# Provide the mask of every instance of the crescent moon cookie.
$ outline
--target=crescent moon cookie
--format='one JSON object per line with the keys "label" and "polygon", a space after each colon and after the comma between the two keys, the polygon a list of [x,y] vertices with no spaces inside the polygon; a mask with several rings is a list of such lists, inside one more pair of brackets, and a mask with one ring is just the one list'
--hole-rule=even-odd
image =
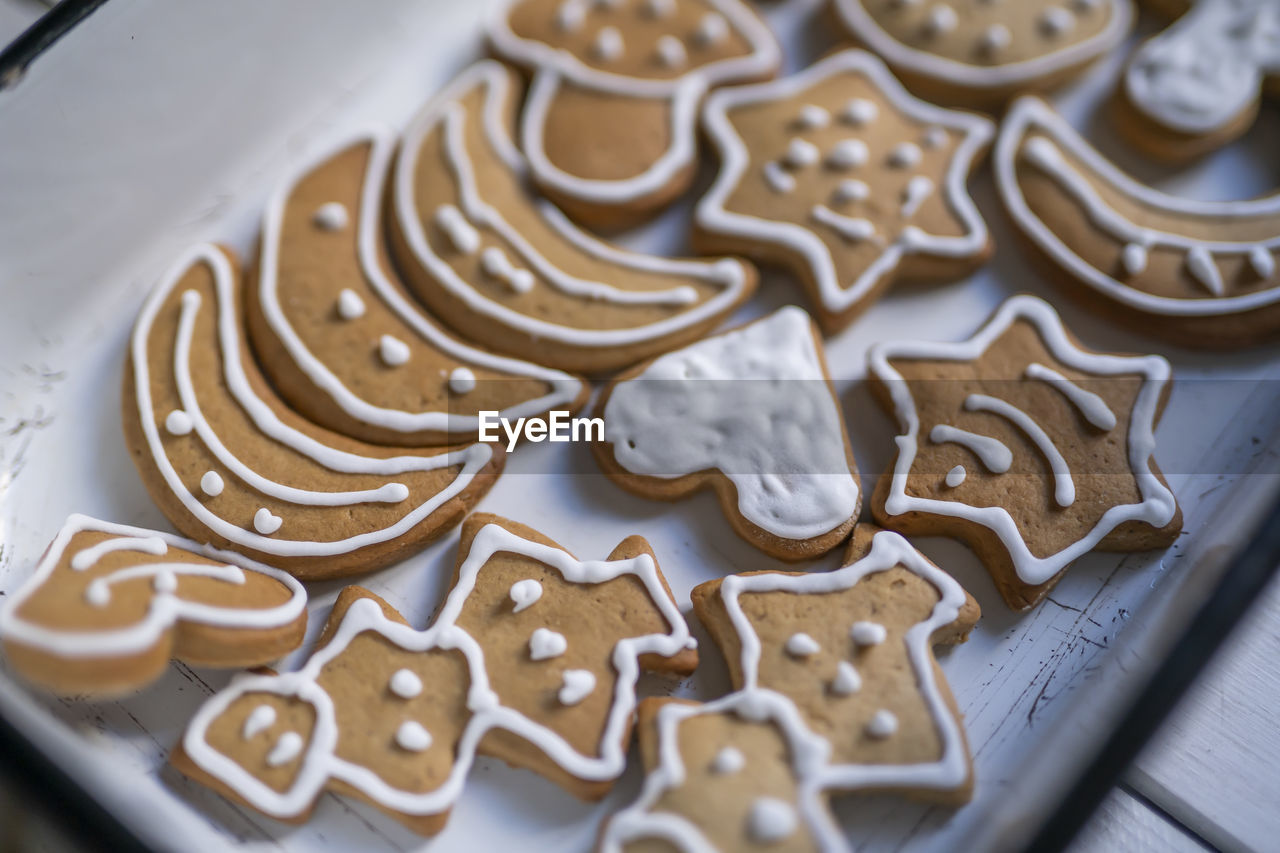
{"label": "crescent moon cookie", "polygon": [[971,799],[973,784],[972,763],[959,710],[932,652],[935,645],[963,643],[981,614],[976,602],[952,579],[897,534],[862,525],[856,530],[842,569],[830,572],[749,572],[702,583],[691,592],[695,611],[725,655],[735,689],[776,691],[794,701],[807,729],[822,739],[829,754],[823,767],[815,772],[824,790],[897,792],[932,801],[958,805]]}
{"label": "crescent moon cookie", "polygon": [[857,42],[880,55],[907,85],[928,99],[992,109],[1023,92],[1048,90],[1069,81],[1122,42],[1132,27],[1135,12],[1131,0],[1019,0],[1015,3],[1001,3],[988,0],[947,0],[943,2],[904,2],[900,0],[835,0],[835,10]]}
{"label": "crescent moon cookie", "polygon": [[145,303],[134,329],[125,379],[123,410],[125,435],[142,478],[155,501],[178,529],[197,540],[209,541],[279,567],[306,581],[372,570],[404,558],[457,523],[496,480],[505,457],[497,444],[403,451],[366,444],[314,426],[285,407],[262,378],[242,338],[237,268],[224,249],[200,244],[187,251]]}
{"label": "crescent moon cookie", "polygon": [[1280,328],[1280,195],[1239,202],[1201,202],[1169,196],[1135,182],[1098,153],[1043,101],[1029,97],[1016,102],[1002,126],[993,161],[998,188],[1006,209],[1037,255],[1062,271],[1064,279],[1084,285],[1071,288],[1125,323],[1190,347],[1235,349],[1275,337]]}
{"label": "crescent moon cookie", "polygon": [[275,193],[264,215],[257,273],[249,278],[248,325],[250,339],[265,373],[289,404],[311,421],[346,435],[380,444],[419,446],[476,438],[479,411],[498,411],[510,420],[541,415],[552,409],[577,411],[590,391],[582,381],[564,373],[489,353],[463,343],[445,332],[408,297],[386,261],[381,220],[383,193],[396,140],[389,130],[379,127],[362,130],[306,166]]}
{"label": "crescent moon cookie", "polygon": [[636,536],[623,542],[608,561],[580,561],[532,529],[494,516],[476,515],[465,524],[454,586],[432,628],[415,631],[384,601],[354,586],[340,593],[317,653],[297,672],[239,679],[199,709],[172,760],[182,772],[277,819],[305,822],[320,792],[329,789],[364,799],[423,834],[440,832],[478,751],[538,771],[582,796],[601,797],[624,769],[639,670],[689,674],[697,664],[695,645],[645,541]]}
{"label": "crescent moon cookie", "polygon": [[610,817],[602,828],[599,853],[656,853],[660,851],[820,851],[830,853],[851,849],[829,812],[827,798],[816,781],[826,755],[823,744],[808,733],[794,705],[782,695],[763,690],[737,692],[706,704],[674,699],[647,699],[640,704],[638,726],[641,756],[647,774],[638,801]]}
{"label": "crescent moon cookie", "polygon": [[604,243],[576,228],[554,205],[530,195],[523,178],[524,162],[509,138],[518,84],[513,72],[490,60],[472,65],[416,116],[407,132],[394,175],[393,254],[414,293],[451,327],[485,346],[560,369],[597,373],[617,369],[702,336],[744,301],[754,289],[757,275],[751,266],[735,259],[682,260],[630,253]]}
{"label": "crescent moon cookie", "polygon": [[987,567],[1006,602],[1015,610],[1030,608],[1046,596],[1072,561],[1091,550],[1132,551],[1166,548],[1181,534],[1181,512],[1154,460],[1154,430],[1171,389],[1171,370],[1163,357],[1100,354],[1080,348],[1049,304],[1025,294],[1008,299],[974,337],[961,343],[910,342],[877,344],[869,354],[871,388],[899,420],[898,453],[891,474],[882,478],[871,503],[877,522],[908,535],[947,535],[966,541]]}
{"label": "crescent moon cookie", "polygon": [[979,163],[994,132],[994,125],[979,116],[935,107],[911,97],[876,58],[862,51],[850,50],[833,55],[798,74],[775,82],[720,90],[708,98],[702,120],[721,157],[720,173],[695,211],[695,243],[701,250],[738,252],[788,269],[803,283],[817,309],[818,320],[828,334],[846,327],[897,278],[948,280],[962,277],[985,262],[993,249],[988,229],[966,190],[966,178]]}
{"label": "crescent moon cookie", "polygon": [[696,112],[703,95],[715,86],[772,78],[781,66],[781,50],[767,26],[746,4],[736,0],[517,0],[501,7],[489,27],[489,41],[496,55],[532,71],[533,81],[521,119],[521,146],[529,159],[532,178],[549,197],[577,219],[594,227],[619,228],[637,223],[660,210],[690,186],[697,166]]}
{"label": "crescent moon cookie", "polygon": [[1142,45],[1133,55],[1123,77],[1117,123],[1127,140],[1149,155],[1169,162],[1182,162],[1213,151],[1243,134],[1255,120],[1263,90],[1274,87],[1280,68],[1280,0],[1177,0],[1150,4],[1183,15],[1171,26]]}
{"label": "crescent moon cookie", "polygon": [[749,543],[780,559],[801,560],[824,554],[849,537],[862,503],[857,472],[838,400],[827,373],[820,335],[804,311],[789,305],[758,321],[703,340],[641,365],[607,385],[596,409],[605,421],[604,441],[592,444],[599,466],[618,485],[641,496],[674,501],[705,487],[714,489],[734,530]]}
{"label": "crescent moon cookie", "polygon": [[100,521],[83,515],[71,515],[45,553],[33,574],[0,608],[0,634],[8,660],[23,677],[63,695],[106,697],[139,689],[161,677],[171,656],[199,666],[246,667],[270,663],[300,645],[306,627],[306,593],[298,582],[285,573],[170,534]]}

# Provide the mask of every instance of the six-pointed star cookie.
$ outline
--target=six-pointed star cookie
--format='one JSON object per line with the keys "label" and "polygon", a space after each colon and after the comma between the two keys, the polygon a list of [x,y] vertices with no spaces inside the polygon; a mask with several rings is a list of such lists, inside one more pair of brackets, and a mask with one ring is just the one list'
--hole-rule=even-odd
{"label": "six-pointed star cookie", "polygon": [[702,584],[692,591],[695,610],[725,655],[735,687],[747,691],[762,689],[779,692],[794,701],[809,730],[829,745],[829,758],[819,774],[823,789],[893,791],[947,803],[967,802],[972,792],[972,765],[959,711],[931,651],[934,645],[964,642],[979,616],[978,605],[955,581],[895,533],[863,525],[855,531],[843,568],[830,572],[789,573],[768,571],[733,575]]}
{"label": "six-pointed star cookie", "polygon": [[720,174],[695,211],[695,243],[706,252],[733,251],[786,267],[802,281],[816,305],[820,323],[828,333],[844,328],[897,278],[945,280],[962,276],[984,262],[992,251],[988,230],[966,190],[966,181],[995,133],[991,122],[976,115],[938,108],[910,96],[874,56],[855,49],[835,54],[798,74],[775,82],[720,90],[709,98],[702,119],[721,156]]}
{"label": "six-pointed star cookie", "polygon": [[1015,296],[1004,303],[975,337],[960,343],[905,342],[880,344],[869,352],[871,387],[899,420],[898,453],[891,475],[883,477],[873,498],[873,513],[882,525],[908,534],[953,536],[966,541],[986,564],[1007,603],[1016,610],[1031,607],[1047,594],[1068,564],[1091,549],[1142,550],[1169,546],[1181,530],[1181,511],[1153,460],[1155,426],[1170,390],[1170,364],[1159,356],[1120,356],[1084,351],[1074,342],[1049,304],[1033,296]]}

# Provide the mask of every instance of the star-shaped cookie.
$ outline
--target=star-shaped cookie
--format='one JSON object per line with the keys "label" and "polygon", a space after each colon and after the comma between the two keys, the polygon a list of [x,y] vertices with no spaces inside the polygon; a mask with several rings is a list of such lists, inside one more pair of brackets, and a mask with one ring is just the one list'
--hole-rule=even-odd
{"label": "star-shaped cookie", "polygon": [[912,535],[951,535],[968,543],[987,566],[1007,603],[1016,610],[1031,607],[1045,596],[1071,561],[1094,548],[1130,551],[1167,547],[1181,531],[1181,511],[1154,461],[1154,430],[1170,389],[1170,364],[1159,356],[1121,356],[1085,351],[1074,341],[1049,303],[1025,294],[1007,300],[975,337],[961,343],[885,343],[872,348],[869,357],[872,389],[897,416],[903,434],[897,437],[898,455],[890,475],[883,477],[872,500],[875,517],[882,525]]}
{"label": "star-shaped cookie", "polygon": [[992,248],[988,230],[966,190],[966,179],[980,160],[995,132],[991,122],[976,115],[938,108],[910,96],[877,58],[859,49],[838,53],[791,77],[773,82],[718,90],[707,100],[702,124],[719,151],[721,166],[716,182],[696,206],[694,239],[701,251],[736,252],[788,268],[804,283],[817,307],[819,322],[829,334],[846,326],[897,278],[942,280],[961,277],[986,261]]}
{"label": "star-shaped cookie", "polygon": [[965,803],[972,794],[972,764],[958,709],[932,653],[934,645],[964,642],[980,615],[977,603],[951,578],[897,534],[861,524],[855,532],[843,567],[833,572],[790,573],[771,571],[739,574],[701,584],[692,593],[695,610],[725,655],[734,685],[743,691],[770,690],[792,699],[807,729],[828,747],[828,760],[816,774],[823,789],[894,791],[945,803]]}

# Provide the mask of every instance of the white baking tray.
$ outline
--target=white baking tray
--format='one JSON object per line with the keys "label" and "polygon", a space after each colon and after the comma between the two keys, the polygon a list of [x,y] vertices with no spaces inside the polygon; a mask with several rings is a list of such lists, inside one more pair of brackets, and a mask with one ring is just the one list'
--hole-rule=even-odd
{"label": "white baking tray", "polygon": [[[169,527],[142,487],[123,442],[118,408],[126,338],[144,294],[183,246],[213,239],[249,251],[263,200],[281,174],[360,123],[374,118],[400,128],[414,109],[482,51],[478,25],[491,2],[408,1],[222,0],[218,3],[112,0],[36,62],[21,85],[0,97],[0,594],[20,585],[68,513],[83,512],[130,524]],[[1280,441],[1280,347],[1214,355],[1176,350],[1094,319],[1051,289],[1017,249],[984,169],[971,186],[1000,246],[993,264],[960,284],[896,289],[828,345],[828,361],[842,398],[866,492],[889,461],[894,422],[874,405],[863,383],[865,349],[875,341],[906,336],[947,340],[966,338],[1005,295],[1026,290],[1048,297],[1087,345],[1103,350],[1163,352],[1173,362],[1178,382],[1158,433],[1158,459],[1183,507],[1186,534],[1165,554],[1092,555],[1078,561],[1044,604],[1024,616],[1008,612],[977,560],[953,542],[925,539],[917,544],[975,594],[985,613],[970,641],[941,662],[966,719],[978,783],[973,803],[953,812],[886,797],[840,799],[835,810],[848,833],[868,850],[981,848],[1013,844],[1042,817],[1176,630],[1280,489],[1276,462]],[[369,808],[326,794],[309,824],[289,828],[241,809],[168,769],[164,758],[194,710],[229,674],[174,665],[160,682],[128,700],[89,704],[50,699],[13,681],[0,661],[0,711],[149,843],[188,850],[226,846],[395,850],[424,847],[427,842]],[[543,444],[520,447],[482,508],[525,521],[585,557],[602,556],[630,533],[648,537],[680,602],[703,579],[779,565],[735,537],[710,494],[669,505],[628,496],[603,478],[584,446]],[[529,773],[481,759],[445,831],[430,844],[432,850],[587,849],[601,819],[636,796],[641,775],[634,765],[603,803],[585,804]],[[1056,99],[1061,110],[1126,168],[1170,191],[1206,198],[1248,197],[1272,186],[1277,117],[1266,113],[1244,142],[1175,178],[1156,171],[1115,141],[1101,107],[1119,71],[1119,54]],[[422,627],[442,595],[456,549],[456,533],[403,564],[360,579]],[[835,43],[816,0],[759,4],[788,48],[788,69],[802,67]],[[685,251],[689,202],[625,240],[636,249],[673,253]],[[704,651],[702,667],[678,692],[710,699],[729,686],[720,657],[690,614]],[[734,319],[737,323],[802,297],[793,282],[766,275],[761,294]],[[315,637],[341,583],[311,584],[311,637]],[[664,693],[674,685],[646,679],[641,689]],[[836,567],[839,553],[813,563],[814,570]]]}

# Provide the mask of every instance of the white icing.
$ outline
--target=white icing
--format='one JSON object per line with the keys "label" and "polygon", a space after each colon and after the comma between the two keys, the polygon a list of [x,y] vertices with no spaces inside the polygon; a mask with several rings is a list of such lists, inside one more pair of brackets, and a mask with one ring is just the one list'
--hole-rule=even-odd
{"label": "white icing", "polygon": [[304,746],[304,741],[298,733],[290,731],[283,733],[265,759],[267,766],[272,767],[282,766],[294,760],[301,753]]}
{"label": "white icing", "polygon": [[405,342],[391,335],[385,334],[378,339],[378,352],[381,359],[387,366],[394,367],[402,366],[410,360],[411,350]]}
{"label": "white icing", "polygon": [[610,62],[620,59],[625,51],[625,46],[621,33],[615,26],[605,26],[598,32],[595,40],[592,44],[591,51],[594,56],[601,61]]}
{"label": "white icing", "polygon": [[1070,11],[1059,6],[1048,6],[1042,12],[1038,20],[1041,31],[1046,35],[1052,37],[1060,36],[1074,29],[1076,22],[1075,16]]}
{"label": "white icing", "polygon": [[833,192],[833,201],[837,203],[849,203],[866,201],[870,195],[870,188],[864,181],[853,179],[845,179],[838,184]]}
{"label": "white icing", "polygon": [[1276,273],[1276,260],[1269,250],[1261,246],[1256,246],[1249,252],[1249,262],[1252,269],[1260,279],[1269,279]]}
{"label": "white icing", "polygon": [[[695,208],[695,222],[703,229],[749,241],[783,246],[804,258],[825,311],[838,314],[858,302],[882,280],[892,275],[904,256],[914,254],[943,257],[965,258],[980,255],[988,244],[988,230],[964,186],[973,159],[981,153],[995,131],[990,121],[972,114],[938,108],[911,97],[879,60],[862,50],[848,50],[830,56],[796,75],[772,82],[719,90],[708,97],[703,124],[720,153],[721,168],[715,182]],[[948,129],[958,136],[939,190],[960,228],[960,236],[931,235],[918,228],[903,229],[896,240],[885,240],[880,254],[853,280],[838,276],[832,252],[819,234],[798,225],[731,212],[724,207],[751,163],[751,154],[728,118],[729,112],[742,106],[793,98],[823,80],[846,72],[856,72],[871,82],[894,108],[910,120]]]}
{"label": "white icing", "polygon": [[725,746],[717,753],[710,766],[711,772],[718,775],[737,773],[745,767],[746,761],[741,751],[731,746]]}
{"label": "white icing", "polygon": [[532,634],[529,641],[529,655],[532,660],[539,661],[559,657],[567,651],[567,641],[564,635],[546,628],[539,627]]}
{"label": "white icing", "polygon": [[950,488],[955,488],[963,484],[967,476],[967,470],[961,465],[957,465],[950,469],[947,473],[944,480],[946,486]]}
{"label": "white icing", "polygon": [[1138,243],[1128,243],[1123,248],[1121,258],[1123,268],[1128,275],[1132,276],[1140,274],[1146,269],[1149,258],[1148,248]]}
{"label": "white icing", "polygon": [[852,243],[857,243],[869,240],[876,235],[876,227],[869,219],[858,217],[850,217],[832,210],[825,205],[820,204],[813,207],[810,215],[813,220],[834,230],[845,240]]}
{"label": "white icing", "polygon": [[207,495],[214,498],[223,492],[225,485],[222,477],[215,471],[206,471],[200,481],[201,490]]}
{"label": "white icing", "polygon": [[489,247],[484,250],[481,256],[481,267],[485,274],[505,283],[516,293],[526,293],[534,288],[536,281],[534,275],[526,269],[517,267],[512,263],[503,250],[497,247]]}
{"label": "white icing", "polygon": [[242,586],[246,581],[245,573],[235,565],[204,565],[176,562],[172,563],[147,563],[127,567],[93,579],[86,587],[86,599],[92,604],[99,607],[106,606],[111,599],[110,586],[125,581],[141,578],[152,577],[154,581],[152,587],[155,593],[172,593],[177,591],[176,575],[187,575],[211,578]]}
{"label": "white icing", "polygon": [[588,670],[576,669],[570,669],[563,673],[562,685],[556,696],[562,705],[571,706],[579,703],[594,691],[596,684],[596,676]]}
{"label": "white icing", "polygon": [[456,394],[461,395],[466,394],[474,390],[477,384],[477,380],[475,374],[469,368],[463,367],[457,367],[452,370],[449,375],[448,384],[450,391]]}
{"label": "white icing", "polygon": [[482,238],[480,232],[467,220],[465,216],[455,205],[445,204],[437,208],[434,218],[435,224],[443,230],[455,250],[463,254],[471,255],[478,251],[482,244]]}
{"label": "white icing", "polygon": [[1220,273],[1209,252],[1202,246],[1197,245],[1192,247],[1188,252],[1186,259],[1188,273],[1215,296],[1220,298],[1225,292],[1225,287]]}
{"label": "white icing", "polygon": [[330,202],[322,205],[316,210],[313,216],[313,222],[319,228],[326,231],[336,231],[345,229],[349,223],[349,215],[345,206],[338,202]]}
{"label": "white icing", "polygon": [[364,316],[367,309],[363,299],[354,291],[348,288],[343,288],[340,292],[336,307],[336,311],[341,319],[350,321]]}
{"label": "white icing", "polygon": [[934,38],[954,31],[958,24],[958,16],[953,8],[945,4],[934,4],[927,13],[921,26],[921,33],[928,38]]}
{"label": "white icing", "polygon": [[896,733],[898,726],[897,717],[891,712],[885,709],[880,709],[875,712],[866,727],[866,732],[870,737],[878,739],[886,738]]}
{"label": "white icing", "polygon": [[919,146],[911,142],[902,142],[895,145],[891,150],[888,157],[888,162],[891,167],[898,168],[911,168],[917,166],[921,162],[923,155]]}
{"label": "white icing", "polygon": [[[154,592],[161,593],[171,593],[176,591],[178,587],[177,573],[169,570],[159,570],[155,572],[152,582],[152,588]],[[239,573],[238,576],[243,583],[243,573]]]}
{"label": "white icing", "polygon": [[944,128],[934,126],[926,129],[921,137],[921,145],[925,148],[932,150],[937,150],[943,148],[947,143],[950,137]]}
{"label": "white icing", "polygon": [[747,835],[754,841],[763,844],[775,844],[791,836],[796,830],[799,824],[798,814],[790,803],[773,797],[761,796],[753,801],[748,817]]}
{"label": "white icing", "polygon": [[420,695],[423,689],[423,684],[420,677],[410,669],[402,668],[394,672],[388,684],[389,690],[398,697],[404,699],[411,699]]}
{"label": "white icing", "polygon": [[[82,549],[73,556],[69,566],[76,571],[88,570],[107,554],[123,551],[143,553],[155,556],[161,556],[167,553],[168,545],[165,539],[158,535],[126,536],[122,535],[106,539],[95,545]],[[92,519],[82,516],[72,516],[91,523]]]}
{"label": "white icing", "polygon": [[279,530],[282,524],[282,517],[273,515],[267,508],[263,507],[258,509],[253,518],[253,524],[258,533],[265,535],[270,535]]}
{"label": "white icing", "polygon": [[763,176],[766,182],[775,192],[786,193],[792,192],[796,187],[796,179],[775,161],[767,161],[762,168]]}
{"label": "white icing", "polygon": [[[923,512],[963,519],[989,528],[1007,549],[1018,577],[1029,585],[1044,583],[1081,555],[1092,549],[1116,526],[1136,520],[1158,528],[1168,524],[1177,509],[1173,495],[1149,468],[1155,445],[1154,420],[1161,389],[1170,376],[1170,365],[1162,358],[1106,355],[1081,351],[1069,339],[1056,312],[1046,302],[1031,296],[1017,296],[1006,301],[988,324],[971,339],[960,343],[913,342],[875,345],[869,352],[870,369],[889,391],[904,434],[897,436],[898,452],[885,505],[889,517],[908,512]],[[966,361],[977,358],[1018,319],[1032,323],[1054,358],[1066,367],[1094,376],[1140,375],[1143,380],[1130,416],[1126,444],[1129,464],[1140,498],[1137,502],[1109,507],[1086,534],[1055,552],[1039,556],[1032,554],[1009,512],[1001,506],[974,507],[954,500],[938,500],[908,496],[904,490],[916,457],[920,422],[909,387],[891,363],[896,360],[911,359]],[[1065,497],[1064,478],[1057,477],[1055,498]]]}
{"label": "white icing", "polygon": [[875,622],[867,621],[857,621],[851,626],[850,635],[854,642],[860,646],[870,646],[882,644],[887,638],[887,631],[883,625]]}
{"label": "white icing", "polygon": [[557,10],[555,21],[557,29],[563,32],[575,32],[581,29],[588,12],[586,0],[564,0]]}
{"label": "white icing", "polygon": [[878,117],[879,109],[875,102],[864,98],[856,98],[850,100],[843,109],[840,114],[841,121],[854,127],[861,128],[872,122]]}
{"label": "white icing", "polygon": [[1008,27],[1002,24],[996,24],[987,28],[979,38],[979,49],[988,54],[997,54],[1004,51],[1011,44],[1012,37]]}
{"label": "white icing", "polygon": [[512,612],[517,613],[530,607],[540,599],[543,591],[541,583],[533,579],[523,579],[513,584],[508,595],[514,604]]}
{"label": "white icing", "polygon": [[800,129],[807,130],[814,130],[826,128],[830,125],[831,121],[830,113],[822,107],[812,104],[806,104],[801,107],[795,120],[795,126]]}
{"label": "white icing", "polygon": [[798,632],[790,636],[786,644],[786,652],[793,657],[808,657],[820,651],[821,647],[808,633]]}
{"label": "white icing", "polygon": [[1012,465],[1013,460],[1012,451],[1002,442],[994,437],[978,434],[946,424],[937,424],[931,429],[929,439],[934,443],[953,443],[961,445],[974,454],[988,471],[998,474],[1007,472]]}
{"label": "white icing", "polygon": [[862,679],[854,666],[849,661],[839,661],[835,678],[831,682],[831,690],[835,695],[842,696],[852,695],[860,690],[862,685]]}
{"label": "white icing", "polygon": [[721,43],[727,38],[729,31],[729,26],[724,16],[716,12],[708,12],[700,20],[694,35],[695,42],[701,46],[708,47]]}
{"label": "white icing", "polygon": [[1049,464],[1055,485],[1054,493],[1057,504],[1062,507],[1070,506],[1074,502],[1075,494],[1073,478],[1065,459],[1052,440],[1040,425],[1030,416],[1019,408],[1004,400],[981,394],[971,394],[964,400],[964,410],[988,412],[1003,417],[1018,427],[1043,455]]}
{"label": "white icing", "polygon": [[798,169],[816,164],[820,160],[821,155],[818,149],[814,144],[799,138],[792,138],[789,142],[781,161],[785,166],[791,169]]}
{"label": "white icing", "polygon": [[165,423],[166,431],[173,435],[181,436],[189,434],[193,428],[193,424],[192,420],[187,413],[181,410],[173,410],[166,416]]}
{"label": "white icing", "polygon": [[258,706],[247,716],[241,732],[243,738],[247,740],[268,729],[274,724],[277,718],[277,711],[270,705],[264,704]]}
{"label": "white icing", "polygon": [[934,182],[928,177],[921,175],[917,175],[910,178],[903,192],[901,215],[905,218],[910,218],[917,212],[922,204],[934,191]]}
{"label": "white icing", "polygon": [[683,42],[678,38],[669,34],[660,37],[655,44],[655,56],[659,64],[667,68],[681,68],[688,62],[687,52]]}
{"label": "white icing", "polygon": [[1048,383],[1061,393],[1077,408],[1087,421],[1100,430],[1107,431],[1115,427],[1117,422],[1115,414],[1100,396],[1081,387],[1057,371],[1039,363],[1030,363],[1025,370],[1025,377]]}
{"label": "white icing", "polygon": [[648,17],[657,19],[666,18],[675,12],[677,4],[676,0],[643,0],[643,11]]}
{"label": "white icing", "polygon": [[604,408],[605,436],[619,465],[630,473],[668,479],[716,468],[734,483],[738,512],[749,522],[784,539],[806,539],[826,533],[856,515],[860,496],[857,480],[850,472],[840,411],[825,377],[807,313],[789,306],[764,319],[661,356],[635,378],[615,385]]}
{"label": "white icing", "polygon": [[839,141],[832,148],[825,159],[826,165],[835,169],[844,170],[860,166],[866,163],[869,157],[869,152],[866,143],[860,139],[851,138]]}
{"label": "white icing", "polygon": [[402,749],[413,752],[419,752],[427,750],[431,746],[433,739],[429,732],[419,723],[415,721],[405,721],[398,727],[395,737],[396,744]]}

